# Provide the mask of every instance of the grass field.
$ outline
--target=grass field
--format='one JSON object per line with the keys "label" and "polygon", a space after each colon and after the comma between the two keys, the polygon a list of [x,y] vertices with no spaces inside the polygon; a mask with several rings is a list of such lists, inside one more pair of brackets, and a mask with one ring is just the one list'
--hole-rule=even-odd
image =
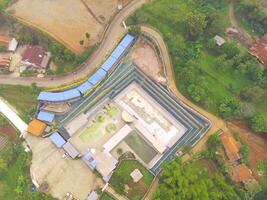
{"label": "grass field", "polygon": [[25,122],[29,122],[31,118],[35,112],[37,107],[37,97],[40,91],[40,89],[34,86],[30,87],[23,86],[17,85],[14,86],[10,85],[0,85],[0,97],[2,97],[10,103],[18,111],[20,116]]}
{"label": "grass field", "polygon": [[138,135],[139,134],[135,131],[133,131],[129,134],[128,134],[124,140],[127,144],[128,145],[132,148],[137,155],[147,164],[157,155],[157,153],[142,137]]}
{"label": "grass field", "polygon": [[[122,194],[133,200],[137,200],[141,199],[148,189],[151,184],[153,179],[153,175],[143,166],[137,161],[135,160],[123,160],[120,164],[111,178],[110,183],[117,193]],[[134,183],[131,178],[130,173],[135,169],[139,169],[142,174],[143,174],[143,178],[137,183]],[[126,185],[130,188],[129,189],[128,193],[125,193],[124,190],[125,185]]]}

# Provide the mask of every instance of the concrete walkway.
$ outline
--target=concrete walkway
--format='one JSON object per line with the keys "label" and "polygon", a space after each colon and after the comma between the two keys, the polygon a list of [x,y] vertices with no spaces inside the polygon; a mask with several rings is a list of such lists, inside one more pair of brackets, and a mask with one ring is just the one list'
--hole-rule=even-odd
{"label": "concrete walkway", "polygon": [[0,111],[15,127],[20,131],[21,135],[21,136],[25,137],[26,135],[28,125],[22,120],[14,110],[5,100],[1,99],[0,100]]}

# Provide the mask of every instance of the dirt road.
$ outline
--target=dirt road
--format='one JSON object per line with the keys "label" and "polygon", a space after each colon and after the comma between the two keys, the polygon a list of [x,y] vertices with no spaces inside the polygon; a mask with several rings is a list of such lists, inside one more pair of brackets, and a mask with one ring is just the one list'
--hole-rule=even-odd
{"label": "dirt road", "polygon": [[254,42],[254,40],[252,36],[244,29],[243,28],[239,23],[236,17],[235,12],[235,6],[236,2],[235,0],[231,0],[229,9],[229,13],[230,21],[233,27],[235,27],[238,31],[239,32],[238,39],[241,43],[248,47],[250,47]]}
{"label": "dirt road", "polygon": [[213,125],[209,131],[201,141],[194,147],[192,151],[196,152],[203,148],[206,141],[209,135],[212,134],[221,129],[225,132],[229,131],[228,130],[224,121],[205,110],[192,103],[192,102],[183,96],[178,90],[176,86],[174,73],[173,68],[167,47],[160,33],[153,29],[148,27],[142,26],[141,31],[150,37],[158,46],[160,50],[163,62],[164,62],[167,81],[169,88],[172,92],[173,93],[186,104],[207,118],[211,121]]}
{"label": "dirt road", "polygon": [[40,87],[57,87],[63,85],[72,83],[74,78],[76,80],[81,79],[86,77],[97,69],[101,63],[117,44],[127,31],[121,26],[122,21],[124,20],[140,7],[147,1],[145,0],[134,0],[125,7],[125,8],[116,15],[110,24],[97,50],[87,61],[87,62],[76,71],[75,76],[72,72],[65,75],[56,77],[35,78],[23,77],[11,77],[7,75],[0,75],[0,84],[6,84],[17,85],[17,84],[30,86],[32,83],[36,83]]}

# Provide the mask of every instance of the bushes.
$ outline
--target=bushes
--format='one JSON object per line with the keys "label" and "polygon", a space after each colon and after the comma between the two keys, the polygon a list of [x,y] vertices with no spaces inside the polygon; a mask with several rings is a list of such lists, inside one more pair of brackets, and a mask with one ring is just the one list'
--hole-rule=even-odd
{"label": "bushes", "polygon": [[249,121],[251,124],[253,130],[257,132],[267,132],[267,121],[266,116],[265,116],[261,114],[255,114]]}

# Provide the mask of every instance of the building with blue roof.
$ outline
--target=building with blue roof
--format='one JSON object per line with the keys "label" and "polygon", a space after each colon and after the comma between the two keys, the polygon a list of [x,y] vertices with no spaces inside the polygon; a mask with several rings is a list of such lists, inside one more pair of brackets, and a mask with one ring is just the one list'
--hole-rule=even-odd
{"label": "building with blue roof", "polygon": [[87,81],[83,83],[83,84],[76,88],[82,93],[83,94],[84,94],[89,91],[89,90],[93,88],[93,85]]}
{"label": "building with blue roof", "polygon": [[79,91],[80,90],[74,89],[70,89],[72,90],[69,90],[61,92],[41,92],[38,97],[38,101],[56,102],[60,102],[69,101],[79,98],[81,95]]}
{"label": "building with blue roof", "polygon": [[111,69],[118,60],[116,59],[111,56],[102,64],[101,68],[105,70],[107,72]]}
{"label": "building with blue roof", "polygon": [[118,59],[122,56],[125,51],[126,48],[122,46],[117,46],[112,53],[111,56],[112,57],[116,59]]}
{"label": "building with blue roof", "polygon": [[89,82],[93,85],[95,85],[99,82],[104,79],[107,74],[107,72],[101,68],[93,74],[88,80],[88,82]]}
{"label": "building with blue roof", "polygon": [[62,136],[57,132],[55,132],[49,137],[51,141],[55,144],[57,148],[59,148],[63,147],[64,144],[66,144],[66,142]]}
{"label": "building with blue roof", "polygon": [[44,121],[50,123],[52,123],[55,117],[55,114],[53,113],[42,111],[40,111],[37,117],[38,120]]}
{"label": "building with blue roof", "polygon": [[119,44],[119,46],[123,46],[125,48],[129,47],[129,46],[134,40],[134,36],[133,36],[129,34],[127,34]]}

